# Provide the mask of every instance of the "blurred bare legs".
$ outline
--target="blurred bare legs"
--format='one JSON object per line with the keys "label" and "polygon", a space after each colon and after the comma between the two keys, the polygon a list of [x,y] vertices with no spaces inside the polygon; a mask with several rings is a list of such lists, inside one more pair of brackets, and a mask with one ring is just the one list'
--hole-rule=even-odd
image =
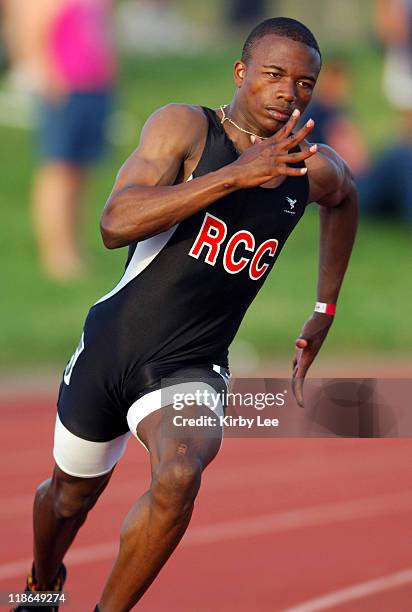
{"label": "blurred bare legs", "polygon": [[32,196],[32,205],[33,225],[41,264],[44,271],[50,278],[63,281],[72,279],[80,275],[84,268],[79,235],[81,207],[86,183],[88,176],[88,171],[84,168],[57,161],[43,165],[39,168],[34,176]]}

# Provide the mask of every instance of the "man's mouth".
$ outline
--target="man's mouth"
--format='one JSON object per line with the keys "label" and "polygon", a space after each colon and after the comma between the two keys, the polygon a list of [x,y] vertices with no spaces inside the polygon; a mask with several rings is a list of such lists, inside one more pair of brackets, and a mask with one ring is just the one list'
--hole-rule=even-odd
{"label": "man's mouth", "polygon": [[267,112],[269,113],[271,117],[278,121],[284,122],[288,121],[292,113],[292,110],[287,109],[283,109],[278,107],[271,106],[266,108]]}

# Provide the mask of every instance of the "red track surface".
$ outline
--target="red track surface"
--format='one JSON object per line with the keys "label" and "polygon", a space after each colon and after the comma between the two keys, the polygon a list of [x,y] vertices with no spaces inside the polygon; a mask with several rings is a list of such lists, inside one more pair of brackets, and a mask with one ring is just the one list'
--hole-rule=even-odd
{"label": "red track surface", "polygon": [[[340,439],[292,440],[226,439],[220,455],[205,473],[191,525],[181,545],[137,608],[145,612],[271,612],[282,611],[331,593],[340,592],[322,607],[320,602],[296,610],[307,612],[324,609],[339,612],[406,612],[412,610],[412,493],[411,488],[412,440],[362,440]],[[52,465],[51,443],[54,420],[53,398],[29,396],[2,402],[0,411],[2,423],[0,444],[2,454],[0,591],[21,590],[31,555],[31,500],[36,484],[48,476]],[[149,482],[148,457],[143,448],[133,439],[109,486],[78,537],[68,560],[69,578],[66,587],[71,602],[61,608],[62,612],[90,612],[97,600],[116,550],[118,534],[122,520],[134,500],[144,492]],[[354,595],[348,588],[374,580]],[[386,579],[394,575],[395,585]]]}

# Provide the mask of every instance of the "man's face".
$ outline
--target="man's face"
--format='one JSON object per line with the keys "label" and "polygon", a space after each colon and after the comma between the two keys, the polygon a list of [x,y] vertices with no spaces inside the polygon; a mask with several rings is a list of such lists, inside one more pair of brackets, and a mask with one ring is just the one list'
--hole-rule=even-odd
{"label": "man's face", "polygon": [[285,37],[274,35],[267,35],[260,40],[253,49],[248,63],[237,62],[235,66],[235,81],[238,88],[237,98],[245,116],[252,124],[259,128],[265,133],[273,133],[282,127],[296,108],[303,112],[311,100],[313,91],[320,69],[321,63],[319,55],[316,50],[304,44]]}

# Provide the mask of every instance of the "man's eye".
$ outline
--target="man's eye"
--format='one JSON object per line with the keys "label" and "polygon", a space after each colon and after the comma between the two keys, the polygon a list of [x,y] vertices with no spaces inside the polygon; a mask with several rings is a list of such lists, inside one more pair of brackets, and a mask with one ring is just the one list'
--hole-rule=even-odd
{"label": "man's eye", "polygon": [[306,82],[302,81],[298,81],[297,85],[298,84],[301,88],[302,87],[306,89],[313,89],[313,87],[311,83]]}
{"label": "man's eye", "polygon": [[282,76],[279,73],[271,72],[270,71],[269,76],[271,76],[273,78],[279,78]]}

